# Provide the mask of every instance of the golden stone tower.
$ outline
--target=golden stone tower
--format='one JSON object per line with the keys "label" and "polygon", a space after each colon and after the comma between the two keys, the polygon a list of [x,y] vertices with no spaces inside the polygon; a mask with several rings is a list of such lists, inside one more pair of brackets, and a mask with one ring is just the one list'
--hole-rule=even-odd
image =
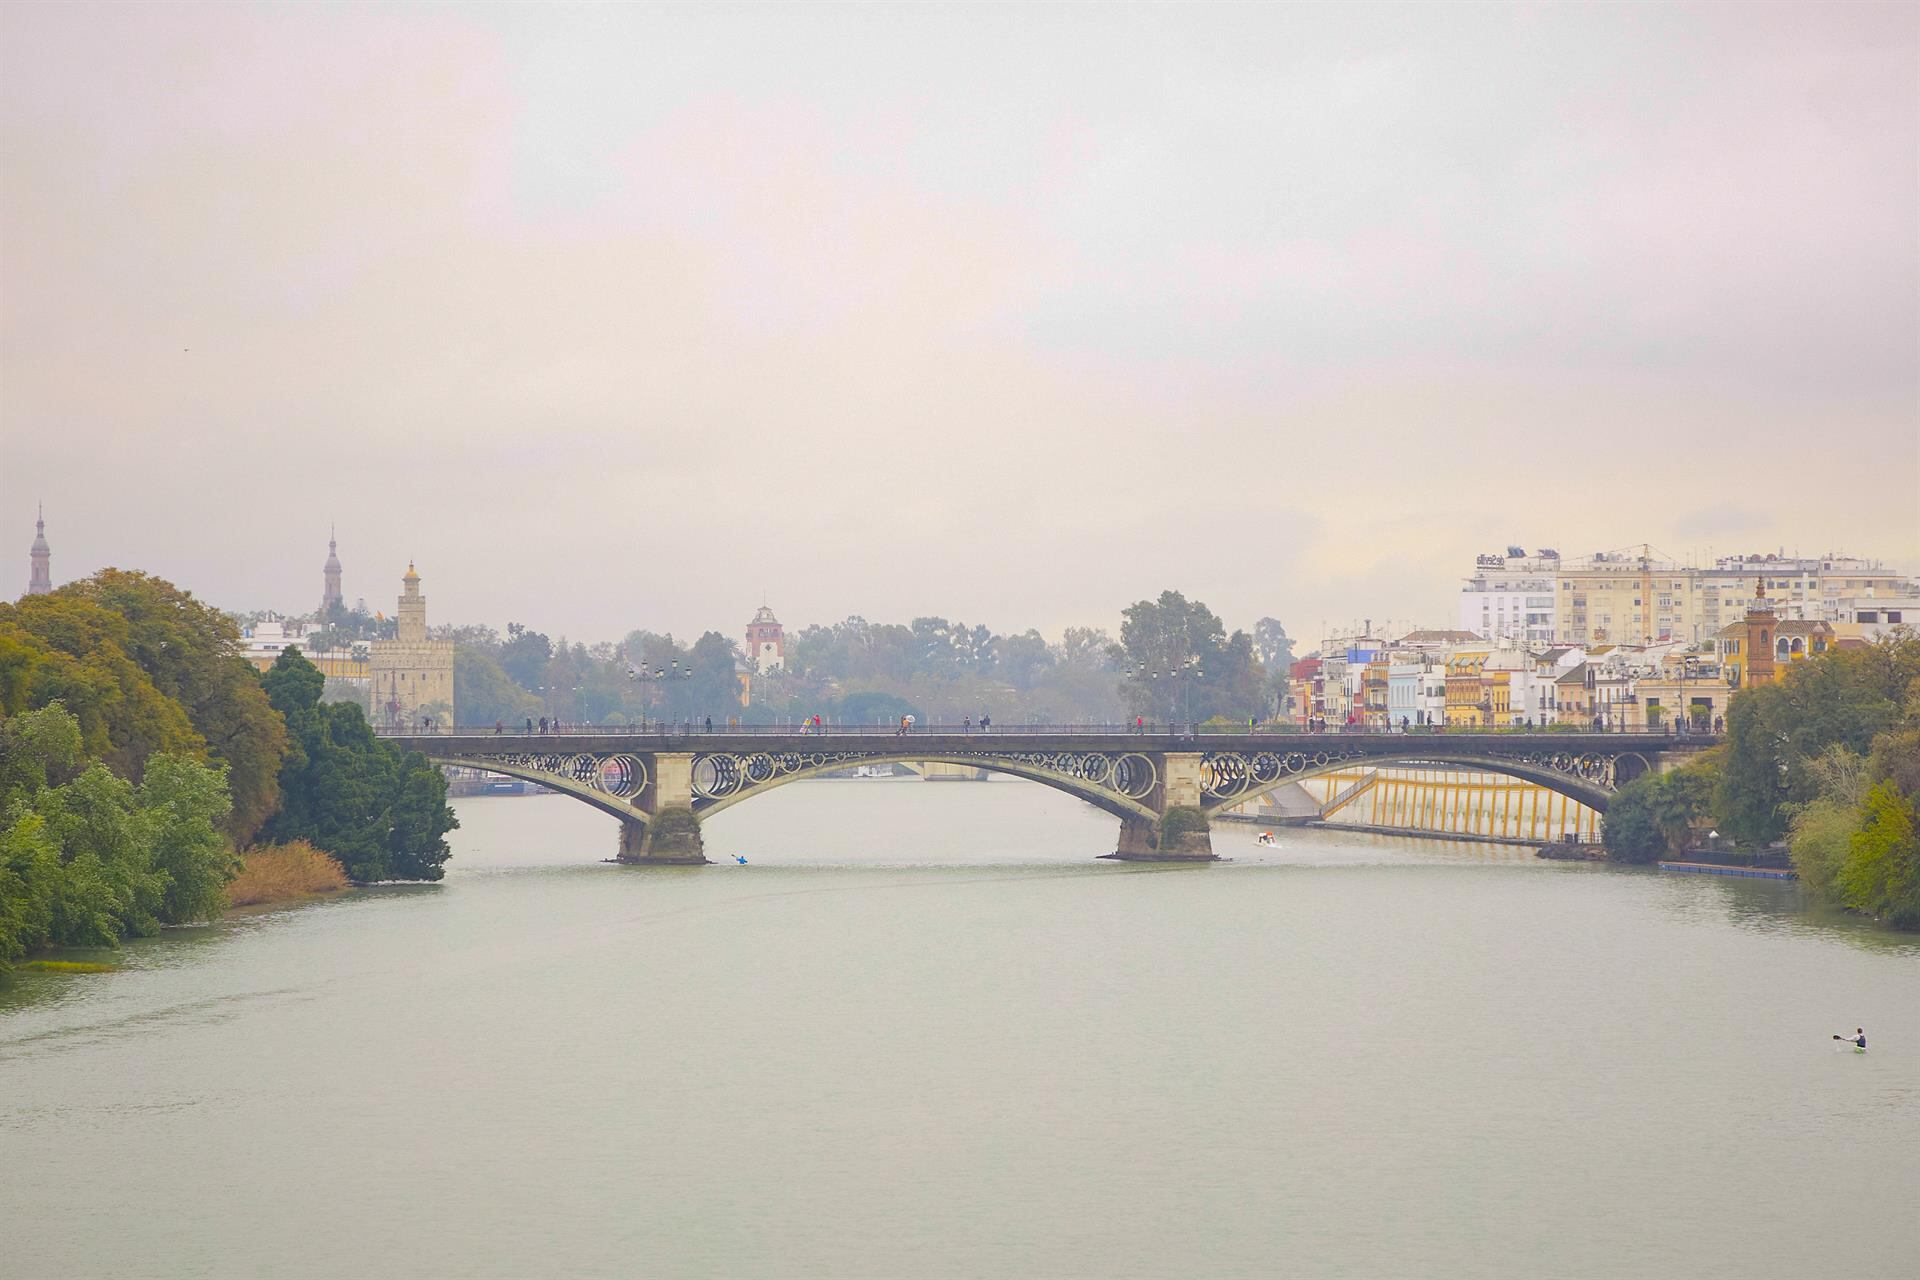
{"label": "golden stone tower", "polygon": [[454,725],[453,644],[448,640],[428,639],[425,598],[420,592],[420,578],[410,561],[398,602],[396,638],[374,641],[369,645],[369,669],[372,685],[373,722],[380,728],[419,730],[425,717],[441,728]]}

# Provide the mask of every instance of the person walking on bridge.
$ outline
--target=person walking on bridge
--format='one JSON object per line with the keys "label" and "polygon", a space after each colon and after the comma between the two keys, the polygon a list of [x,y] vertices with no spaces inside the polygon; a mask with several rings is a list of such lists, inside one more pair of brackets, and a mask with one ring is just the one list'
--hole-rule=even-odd
{"label": "person walking on bridge", "polygon": [[983,733],[990,731],[992,722],[990,714],[983,713],[980,723]]}

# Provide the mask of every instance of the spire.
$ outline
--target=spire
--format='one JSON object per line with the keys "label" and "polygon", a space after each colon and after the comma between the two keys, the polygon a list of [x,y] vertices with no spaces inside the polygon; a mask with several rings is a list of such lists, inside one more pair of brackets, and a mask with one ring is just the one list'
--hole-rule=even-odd
{"label": "spire", "polygon": [[52,589],[50,573],[50,548],[45,537],[44,524],[44,504],[37,504],[36,535],[30,549],[30,579],[27,591],[29,595],[50,593]]}
{"label": "spire", "polygon": [[337,555],[336,529],[330,521],[329,534],[329,552],[323,567],[323,594],[320,611],[323,618],[335,606],[344,606],[341,582],[342,567]]}

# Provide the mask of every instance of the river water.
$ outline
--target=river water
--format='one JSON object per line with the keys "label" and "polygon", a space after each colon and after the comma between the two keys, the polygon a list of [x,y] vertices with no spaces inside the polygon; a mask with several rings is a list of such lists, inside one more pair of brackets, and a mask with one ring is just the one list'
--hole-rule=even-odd
{"label": "river water", "polygon": [[[1803,908],[1794,887],[1543,863],[1514,848],[1295,831],[1263,850],[1244,827],[1216,832],[1227,865],[1153,868],[1092,860],[1114,843],[1114,820],[1031,783],[800,783],[712,820],[710,855],[746,852],[751,865],[646,871],[601,863],[616,845],[611,821],[564,797],[467,799],[446,881],[260,914],[133,945],[114,975],[28,975],[0,991],[0,1276],[566,1276],[869,1277],[1549,1276],[1908,1277],[1920,1272],[1920,942]],[[1871,1053],[1840,1052],[1828,1035],[1866,1024]]]}

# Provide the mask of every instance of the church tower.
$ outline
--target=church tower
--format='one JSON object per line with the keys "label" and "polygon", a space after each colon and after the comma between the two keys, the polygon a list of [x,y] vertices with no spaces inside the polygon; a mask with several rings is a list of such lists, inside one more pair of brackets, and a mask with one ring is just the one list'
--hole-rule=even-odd
{"label": "church tower", "polygon": [[323,595],[320,607],[320,617],[323,622],[336,606],[344,607],[341,583],[342,567],[338,558],[334,530],[330,525],[329,553],[323,567]]}
{"label": "church tower", "polygon": [[1765,575],[1756,580],[1755,598],[1748,609],[1745,620],[1747,658],[1746,665],[1746,684],[1749,688],[1772,683],[1776,677],[1773,642],[1773,634],[1777,625],[1777,617],[1771,603],[1765,596]]}
{"label": "church tower", "polygon": [[29,595],[50,593],[53,589],[50,574],[50,549],[44,533],[44,511],[42,506],[37,513],[36,536],[30,548],[30,579],[27,591]]}
{"label": "church tower", "polygon": [[784,662],[784,635],[782,626],[769,608],[763,605],[756,613],[747,628],[746,658],[758,671],[767,672],[782,669]]}

